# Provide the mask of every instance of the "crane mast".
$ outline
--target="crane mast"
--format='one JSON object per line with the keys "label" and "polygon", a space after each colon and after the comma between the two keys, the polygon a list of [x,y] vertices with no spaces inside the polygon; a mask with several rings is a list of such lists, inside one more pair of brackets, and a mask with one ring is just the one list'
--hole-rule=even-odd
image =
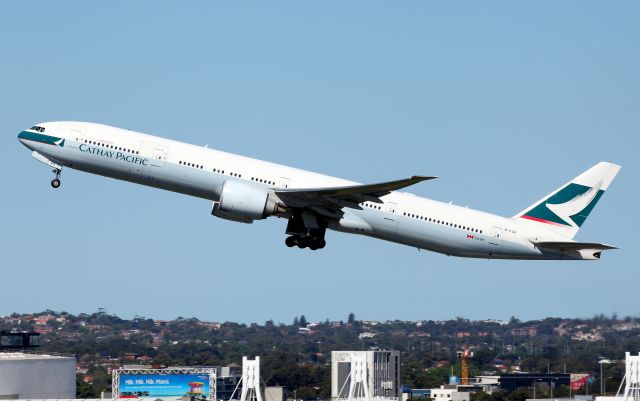
{"label": "crane mast", "polygon": [[466,347],[461,351],[457,351],[457,357],[461,359],[461,385],[469,385],[469,379],[468,360],[473,357],[473,352]]}

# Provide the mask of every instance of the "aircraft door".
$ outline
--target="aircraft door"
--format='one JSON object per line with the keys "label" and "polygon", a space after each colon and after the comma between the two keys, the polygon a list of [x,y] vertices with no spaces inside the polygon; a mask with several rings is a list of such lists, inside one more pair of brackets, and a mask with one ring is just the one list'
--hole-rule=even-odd
{"label": "aircraft door", "polygon": [[396,204],[392,202],[388,202],[387,204],[386,202],[386,211],[390,214],[390,218],[391,218],[395,220],[396,207],[397,208]]}
{"label": "aircraft door", "polygon": [[150,164],[154,164],[157,166],[162,163],[154,163],[154,161],[165,161],[169,152],[168,148],[159,144],[146,142],[141,142],[141,156],[150,159]]}
{"label": "aircraft door", "polygon": [[165,150],[160,148],[154,147],[153,156],[154,159],[164,161],[166,158],[166,152]]}
{"label": "aircraft door", "polygon": [[500,245],[501,243],[502,233],[503,229],[500,227],[494,226],[492,229],[491,236],[489,240],[489,243],[493,245]]}
{"label": "aircraft door", "polygon": [[386,202],[383,209],[386,213],[383,214],[382,226],[384,231],[387,231],[388,233],[395,234],[397,231],[398,225],[398,221],[396,217],[396,213],[397,207],[396,203],[390,202]]}
{"label": "aircraft door", "polygon": [[290,183],[290,179],[286,177],[280,177],[279,183],[279,187],[282,188],[289,188]]}
{"label": "aircraft door", "polygon": [[86,133],[86,129],[83,127],[67,124],[60,124],[59,128],[61,135],[69,140],[80,142],[84,140]]}
{"label": "aircraft door", "polygon": [[156,176],[158,172],[163,166],[168,154],[169,149],[166,147],[155,143],[143,142],[141,144],[141,157],[149,159],[147,164],[136,164],[131,166],[133,172],[142,175],[146,180],[154,181],[158,178]]}

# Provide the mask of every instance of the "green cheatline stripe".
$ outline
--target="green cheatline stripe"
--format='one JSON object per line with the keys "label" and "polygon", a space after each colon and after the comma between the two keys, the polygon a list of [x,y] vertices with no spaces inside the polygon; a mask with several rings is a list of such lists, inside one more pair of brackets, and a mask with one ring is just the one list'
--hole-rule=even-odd
{"label": "green cheatline stripe", "polygon": [[18,136],[19,139],[29,140],[46,144],[51,145],[64,146],[64,140],[61,138],[28,131],[22,131]]}

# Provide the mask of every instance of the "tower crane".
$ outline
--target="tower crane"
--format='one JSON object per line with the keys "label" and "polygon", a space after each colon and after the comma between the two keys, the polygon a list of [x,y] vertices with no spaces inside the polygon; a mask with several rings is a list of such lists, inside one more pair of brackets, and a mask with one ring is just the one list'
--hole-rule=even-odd
{"label": "tower crane", "polygon": [[469,384],[469,380],[468,359],[473,358],[473,352],[468,349],[466,346],[462,351],[457,351],[457,356],[461,361],[461,384],[465,385]]}

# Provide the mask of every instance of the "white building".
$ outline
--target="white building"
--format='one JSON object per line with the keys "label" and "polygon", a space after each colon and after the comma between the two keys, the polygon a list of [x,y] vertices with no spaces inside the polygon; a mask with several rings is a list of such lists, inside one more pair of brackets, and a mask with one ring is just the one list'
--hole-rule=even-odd
{"label": "white building", "polygon": [[348,398],[351,380],[351,361],[356,357],[366,359],[366,366],[368,387],[372,398],[392,398],[399,399],[401,395],[400,366],[400,351],[332,351],[331,361],[331,397],[333,401],[339,398],[345,399]]}
{"label": "white building", "polygon": [[462,392],[458,391],[457,386],[442,386],[436,389],[431,389],[431,398],[435,401],[470,401],[470,392]]}
{"label": "white building", "polygon": [[66,357],[15,352],[16,353],[0,353],[0,399],[74,399],[76,395],[75,357]]}

